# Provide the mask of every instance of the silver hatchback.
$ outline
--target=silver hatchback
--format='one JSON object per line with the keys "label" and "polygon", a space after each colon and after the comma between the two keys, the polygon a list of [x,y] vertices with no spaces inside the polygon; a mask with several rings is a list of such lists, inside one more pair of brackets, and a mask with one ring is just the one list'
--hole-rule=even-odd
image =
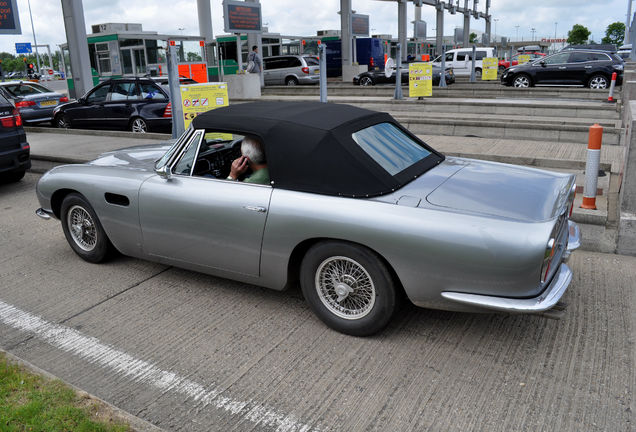
{"label": "silver hatchback", "polygon": [[289,55],[285,56],[276,56],[264,58],[264,79],[265,85],[285,85],[292,86],[300,84],[318,84],[320,79],[319,72],[319,61],[317,57],[308,55]]}

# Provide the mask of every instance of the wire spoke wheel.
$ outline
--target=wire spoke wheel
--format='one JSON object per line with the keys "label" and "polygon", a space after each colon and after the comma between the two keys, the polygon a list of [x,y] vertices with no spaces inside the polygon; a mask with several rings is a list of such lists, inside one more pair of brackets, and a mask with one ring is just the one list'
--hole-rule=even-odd
{"label": "wire spoke wheel", "polygon": [[68,211],[67,218],[67,222],[71,236],[71,237],[78,247],[85,251],[90,252],[96,247],[97,241],[97,233],[93,219],[87,210],[80,206],[75,205]]}
{"label": "wire spoke wheel", "polygon": [[359,319],[370,313],[375,304],[376,292],[373,281],[365,268],[355,260],[342,256],[334,256],[326,259],[319,265],[315,275],[315,286],[320,300],[329,311],[338,317],[350,320]]}

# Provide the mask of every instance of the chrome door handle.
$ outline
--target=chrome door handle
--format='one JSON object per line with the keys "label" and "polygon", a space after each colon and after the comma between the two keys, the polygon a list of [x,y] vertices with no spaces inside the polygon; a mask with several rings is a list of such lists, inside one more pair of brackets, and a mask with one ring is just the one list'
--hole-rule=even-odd
{"label": "chrome door handle", "polygon": [[259,212],[263,213],[266,212],[266,208],[265,207],[255,206],[251,206],[247,205],[242,207],[244,208],[251,211]]}
{"label": "chrome door handle", "polygon": [[565,69],[568,67],[559,67],[559,69]]}
{"label": "chrome door handle", "polygon": [[593,67],[591,66],[585,66],[586,69],[590,69]]}

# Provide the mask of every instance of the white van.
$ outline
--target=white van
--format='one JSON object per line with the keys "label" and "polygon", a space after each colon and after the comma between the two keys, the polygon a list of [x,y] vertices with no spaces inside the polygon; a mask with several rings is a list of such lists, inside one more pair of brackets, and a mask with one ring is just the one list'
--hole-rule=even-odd
{"label": "white van", "polygon": [[[471,73],[472,61],[471,57],[472,53],[472,48],[461,48],[447,51],[445,54],[445,67],[452,67],[455,75],[457,76],[466,75],[470,76]],[[477,47],[476,50],[475,74],[477,78],[481,77],[483,58],[490,57],[495,57],[495,47]],[[439,56],[432,61],[435,66],[441,66],[441,56]]]}

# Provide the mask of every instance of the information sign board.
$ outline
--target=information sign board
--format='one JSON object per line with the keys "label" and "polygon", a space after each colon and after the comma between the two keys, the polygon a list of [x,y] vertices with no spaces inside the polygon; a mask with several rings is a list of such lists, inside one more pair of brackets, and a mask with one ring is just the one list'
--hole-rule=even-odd
{"label": "information sign board", "polygon": [[409,97],[425,97],[432,96],[432,65],[429,63],[424,63],[418,62],[409,64]]}
{"label": "information sign board", "polygon": [[351,22],[352,36],[362,36],[367,37],[369,34],[369,15],[357,14],[351,14]]}
{"label": "information sign board", "polygon": [[530,60],[530,55],[525,55],[525,54],[523,55],[519,55],[517,56],[518,64],[524,64],[529,62]]}
{"label": "information sign board", "polygon": [[27,54],[32,53],[32,48],[31,43],[15,43],[15,47],[17,55],[18,54]]}
{"label": "information sign board", "polygon": [[0,34],[21,34],[20,20],[17,5],[17,0],[0,0]]}
{"label": "information sign board", "polygon": [[200,114],[220,107],[229,106],[229,100],[226,82],[218,82],[216,83],[207,83],[187,85],[180,86],[181,103],[184,115],[184,128],[187,129],[194,118]]}
{"label": "information sign board", "polygon": [[482,59],[482,80],[486,81],[489,80],[497,80],[498,64],[498,58],[494,57],[487,57]]}
{"label": "information sign board", "polygon": [[224,14],[225,32],[232,33],[258,33],[262,31],[261,5],[257,3],[248,3],[241,1],[224,0],[223,5]]}

